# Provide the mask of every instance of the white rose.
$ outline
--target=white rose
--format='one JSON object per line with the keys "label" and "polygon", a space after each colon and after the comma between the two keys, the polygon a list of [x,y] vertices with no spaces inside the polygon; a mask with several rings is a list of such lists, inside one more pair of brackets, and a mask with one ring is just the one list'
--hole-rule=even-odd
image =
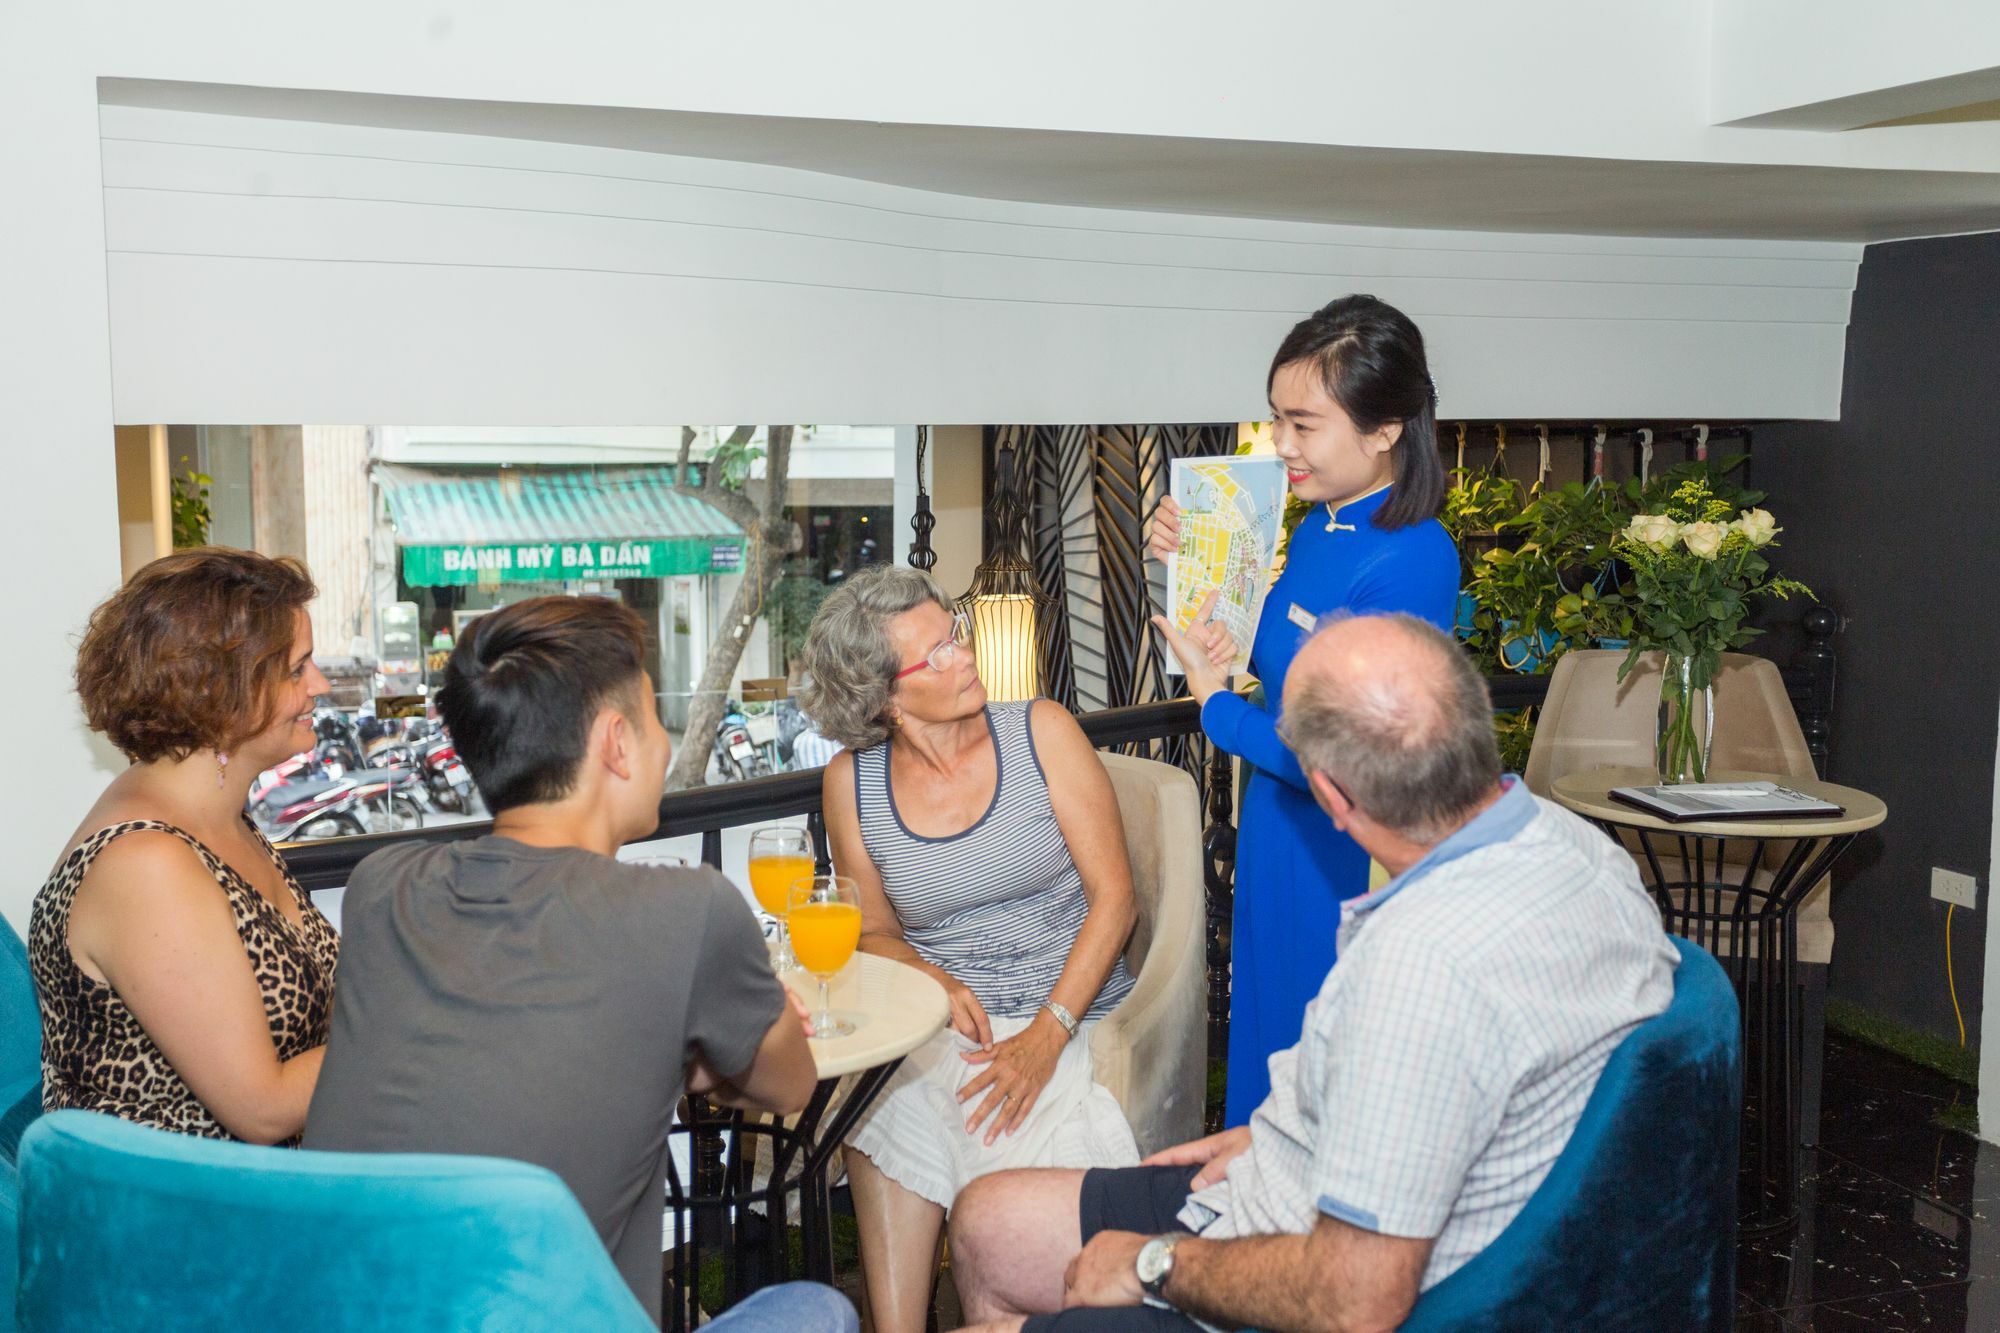
{"label": "white rose", "polygon": [[1743,512],[1733,525],[1748,541],[1752,547],[1763,547],[1772,541],[1779,530],[1772,515],[1761,508],[1753,508]]}
{"label": "white rose", "polygon": [[1629,523],[1625,534],[1629,540],[1663,551],[1670,549],[1679,537],[1679,526],[1670,518],[1663,515],[1648,515],[1642,514],[1634,517]]}
{"label": "white rose", "polygon": [[1680,530],[1680,536],[1689,551],[1701,559],[1713,559],[1719,551],[1726,532],[1725,526],[1714,522],[1703,521],[1684,525]]}

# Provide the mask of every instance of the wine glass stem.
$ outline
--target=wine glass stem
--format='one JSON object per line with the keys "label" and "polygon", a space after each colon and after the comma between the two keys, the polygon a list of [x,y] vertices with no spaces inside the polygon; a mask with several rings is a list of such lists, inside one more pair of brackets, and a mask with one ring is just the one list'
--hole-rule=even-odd
{"label": "wine glass stem", "polygon": [[828,978],[823,977],[819,979],[820,1003],[820,1013],[815,1025],[816,1030],[822,1033],[827,1033],[834,1027],[834,1021],[830,1004],[830,983]]}

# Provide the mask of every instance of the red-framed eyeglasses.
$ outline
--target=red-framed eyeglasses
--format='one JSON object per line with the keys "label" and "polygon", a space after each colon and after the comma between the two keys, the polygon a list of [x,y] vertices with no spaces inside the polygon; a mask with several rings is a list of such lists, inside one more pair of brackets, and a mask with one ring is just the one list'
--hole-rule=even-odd
{"label": "red-framed eyeglasses", "polygon": [[891,680],[899,681],[926,667],[941,673],[949,669],[958,647],[969,644],[971,640],[971,622],[968,614],[962,610],[953,613],[951,633],[949,637],[934,647],[925,657],[914,664],[897,672]]}

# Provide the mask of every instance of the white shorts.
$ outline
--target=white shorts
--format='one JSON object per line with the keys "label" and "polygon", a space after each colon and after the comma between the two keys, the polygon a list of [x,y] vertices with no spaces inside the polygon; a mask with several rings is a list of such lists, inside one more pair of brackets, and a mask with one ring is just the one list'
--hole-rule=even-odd
{"label": "white shorts", "polygon": [[[847,1148],[867,1156],[887,1178],[948,1210],[963,1186],[982,1175],[1014,1168],[1090,1168],[1136,1166],[1140,1156],[1126,1117],[1109,1091],[1095,1081],[1088,1038],[1096,1023],[1090,1022],[1065,1046],[1055,1070],[1025,1122],[987,1147],[984,1141],[991,1120],[969,1134],[964,1125],[979,1098],[962,1105],[955,1099],[958,1090],[988,1067],[959,1058],[977,1045],[948,1027],[911,1053],[847,1139]],[[1024,1030],[1033,1019],[1029,1017],[990,1019],[996,1042]]]}

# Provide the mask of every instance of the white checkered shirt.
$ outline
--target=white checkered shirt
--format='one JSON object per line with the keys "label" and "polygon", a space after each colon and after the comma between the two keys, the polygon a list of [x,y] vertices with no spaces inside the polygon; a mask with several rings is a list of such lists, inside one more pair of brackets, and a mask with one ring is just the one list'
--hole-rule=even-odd
{"label": "white checkered shirt", "polygon": [[1311,1231],[1321,1213],[1380,1234],[1436,1239],[1421,1285],[1431,1287],[1491,1243],[1523,1207],[1565,1146],[1611,1052],[1632,1027],[1666,1009],[1678,959],[1628,854],[1590,825],[1512,782],[1499,800],[1384,888],[1344,905],[1337,963],[1306,1010],[1301,1042],[1270,1058],[1272,1092],[1251,1117],[1252,1146],[1231,1164],[1226,1179],[1191,1199],[1180,1220],[1213,1238]]}

